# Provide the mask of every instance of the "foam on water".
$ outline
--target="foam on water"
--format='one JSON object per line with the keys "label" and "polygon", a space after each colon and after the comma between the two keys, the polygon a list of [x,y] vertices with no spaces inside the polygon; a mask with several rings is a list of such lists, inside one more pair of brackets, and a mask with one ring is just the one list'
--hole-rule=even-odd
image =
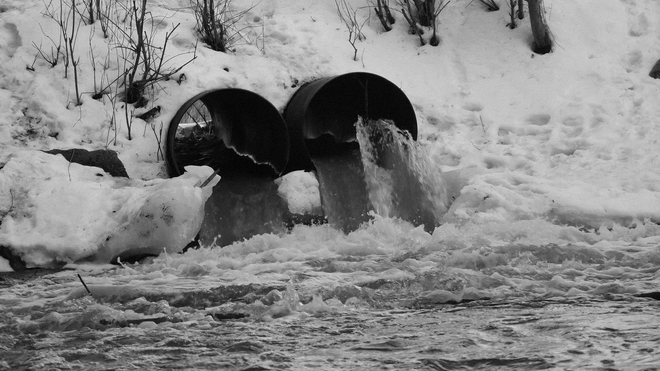
{"label": "foam on water", "polygon": [[[571,288],[577,287],[585,294],[612,280],[632,293],[644,289],[643,281],[619,281],[623,272],[631,276],[654,274],[660,261],[657,237],[637,238],[635,242],[624,241],[635,235],[633,230],[618,244],[610,240],[594,244],[550,240],[549,236],[557,232],[562,232],[562,228],[541,221],[520,223],[502,231],[502,224],[483,230],[445,226],[438,228],[433,235],[404,221],[377,217],[357,231],[344,234],[328,226],[296,226],[291,233],[282,235],[261,235],[218,249],[203,248],[182,254],[163,254],[142,264],[101,275],[91,283],[135,285],[143,289],[132,294],[124,290],[128,297],[142,295],[151,290],[168,291],[174,295],[179,290],[198,290],[200,294],[219,285],[262,285],[279,287],[293,278],[302,295],[311,298],[314,294],[323,293],[324,299],[330,299],[336,291],[354,286],[382,288],[386,282],[399,297],[411,299],[428,290],[443,289],[458,294],[466,290],[478,291],[482,297],[499,297],[509,295],[568,295]],[[598,234],[573,230],[564,226],[563,232],[597,240]],[[373,293],[361,292],[362,299],[373,299]],[[523,242],[531,240],[545,241],[534,245]],[[80,295],[84,290],[74,281]],[[502,284],[509,287],[500,293]],[[530,285],[536,288],[529,292]]]}
{"label": "foam on water", "polygon": [[[221,248],[202,248],[181,254],[164,254],[141,263],[110,269],[80,270],[92,296],[71,271],[19,282],[1,292],[0,303],[6,315],[0,319],[5,366],[65,367],[75,361],[93,367],[151,367],[156,364],[204,369],[260,364],[266,367],[344,369],[385,362],[403,362],[410,369],[422,358],[434,364],[462,366],[459,355],[464,355],[472,363],[481,359],[486,365],[509,364],[527,370],[532,364],[546,369],[565,357],[564,365],[587,365],[597,356],[607,361],[609,350],[620,338],[602,338],[602,327],[619,328],[618,322],[606,322],[620,308],[598,309],[609,302],[637,306],[637,312],[620,313],[621,324],[636,329],[626,333],[633,347],[617,350],[617,364],[651,364],[657,359],[644,353],[654,336],[654,330],[639,328],[638,322],[648,323],[652,315],[634,295],[655,290],[660,279],[660,251],[656,225],[642,224],[633,230],[614,229],[605,241],[598,233],[537,221],[480,228],[445,224],[431,234],[402,220],[377,216],[357,230],[347,234],[328,226],[296,226],[289,234],[264,234]],[[558,232],[604,242],[568,244],[559,236],[551,243],[536,245],[515,242],[525,240],[549,241]],[[502,344],[518,344],[522,358],[511,359]],[[589,343],[597,345],[598,353],[581,357]],[[585,329],[584,316],[603,322]],[[534,308],[554,305],[558,308],[539,315]],[[456,355],[438,360],[433,349],[444,349],[443,355]],[[591,340],[570,338],[576,331]],[[329,356],[339,363],[325,364]],[[475,310],[488,310],[487,314],[477,315]],[[546,357],[549,348],[556,356]]]}

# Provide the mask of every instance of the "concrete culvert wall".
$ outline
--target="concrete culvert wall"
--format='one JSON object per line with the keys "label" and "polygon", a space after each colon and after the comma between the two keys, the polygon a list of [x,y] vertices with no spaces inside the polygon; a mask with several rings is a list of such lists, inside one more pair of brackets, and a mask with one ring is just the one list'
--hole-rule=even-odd
{"label": "concrete culvert wall", "polygon": [[390,119],[401,129],[408,131],[415,140],[417,136],[417,124],[415,112],[409,99],[396,85],[384,78],[370,73],[356,72],[337,76],[322,78],[302,85],[289,101],[283,115],[288,128],[291,144],[289,163],[285,172],[297,170],[311,170],[315,168],[309,157],[318,154],[331,154],[335,152],[342,152],[344,147],[354,145],[356,135],[355,124],[359,116],[370,119]]}
{"label": "concrete culvert wall", "polygon": [[188,100],[179,110],[170,123],[167,136],[166,159],[169,176],[177,176],[183,173],[185,165],[207,165],[219,171],[221,177],[241,177],[247,175],[277,176],[284,171],[289,157],[289,140],[285,123],[275,107],[258,94],[246,90],[230,88],[203,92]]}

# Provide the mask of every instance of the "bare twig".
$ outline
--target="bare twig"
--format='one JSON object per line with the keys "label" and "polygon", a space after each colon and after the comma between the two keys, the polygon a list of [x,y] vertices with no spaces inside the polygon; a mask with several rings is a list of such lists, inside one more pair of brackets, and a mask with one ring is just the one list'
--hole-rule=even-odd
{"label": "bare twig", "polygon": [[97,82],[97,74],[96,63],[97,55],[95,55],[94,47],[92,42],[94,36],[94,32],[90,32],[90,35],[88,40],[89,44],[89,54],[90,64],[92,68],[93,76],[93,84],[94,92],[92,96],[93,99],[100,99],[105,91],[101,90],[103,84],[103,79],[104,75],[101,75],[100,82]]}
{"label": "bare twig", "polygon": [[214,177],[219,173],[220,169],[221,168],[218,168],[200,185],[200,188],[202,188],[209,184]]}
{"label": "bare twig", "polygon": [[75,1],[72,1],[71,24],[71,33],[68,40],[68,54],[71,60],[73,68],[76,99],[76,106],[80,106],[82,104],[81,97],[79,91],[78,71],[79,59],[76,60],[74,52],[80,25],[79,23],[76,29],[76,6]]}
{"label": "bare twig", "polygon": [[[65,5],[64,0],[59,0],[59,8],[56,9],[52,8],[52,0],[47,5],[44,1],[45,9],[43,13],[46,17],[53,19],[60,29],[60,42],[56,43],[48,36],[52,43],[57,46],[58,56],[62,40],[64,40],[65,47],[64,48],[65,53],[64,56],[64,79],[68,78],[68,72],[69,62],[71,58],[68,45],[67,45],[69,38],[69,19],[72,13],[72,9],[70,6],[65,14]],[[47,61],[52,64],[57,62],[57,58],[53,60],[51,52],[51,57]]]}
{"label": "bare twig", "polygon": [[480,2],[484,4],[486,6],[488,11],[495,11],[499,10],[499,5],[494,1],[496,0],[480,0]]}
{"label": "bare twig", "polygon": [[70,167],[74,157],[75,153],[75,149],[73,149],[71,154],[71,158],[70,158],[68,163],[67,170],[69,181],[71,181]]}
{"label": "bare twig", "polygon": [[112,109],[110,115],[108,128],[108,132],[106,138],[106,148],[109,147],[110,143],[112,142],[110,139],[110,133],[114,128],[114,140],[113,144],[116,145],[117,143],[117,135],[118,129],[116,125],[116,114],[115,103],[116,99],[112,97],[111,101]]}
{"label": "bare twig", "polygon": [[390,11],[388,1],[386,0],[376,0],[376,4],[373,3],[373,0],[369,0],[370,4],[374,7],[375,12],[381,23],[386,32],[392,29],[391,25],[395,23],[395,20]]}
{"label": "bare twig", "polygon": [[[444,2],[444,0],[440,0],[440,5],[433,11],[432,18],[432,24],[433,34],[429,42],[433,46],[439,45],[440,41],[439,37],[437,35],[437,24],[439,15],[451,1]],[[436,4],[429,2],[433,7]]]}
{"label": "bare twig", "polygon": [[86,4],[87,9],[89,17],[88,22],[88,24],[93,24],[95,21],[94,4],[94,0],[89,0]]}
{"label": "bare twig", "polygon": [[110,30],[109,28],[111,23],[110,20],[110,15],[115,8],[117,3],[116,1],[108,0],[102,5],[100,0],[96,0],[97,19],[98,19],[104,38],[109,38],[110,34],[109,35]]}
{"label": "bare twig", "polygon": [[[132,126],[132,111],[130,117],[129,119],[129,117],[128,102],[124,102],[124,109],[126,122],[128,139],[129,141],[132,140],[132,134],[131,130]],[[128,73],[124,73],[124,84],[127,85],[128,81]]]}
{"label": "bare twig", "polygon": [[157,142],[157,161],[159,161],[164,158],[164,156],[162,148],[162,141],[163,127],[163,123],[161,120],[160,125],[160,127],[158,132],[156,132],[156,127],[155,123],[151,122],[151,127]]}
{"label": "bare twig", "polygon": [[38,55],[35,55],[35,57],[31,65],[26,65],[26,69],[33,72],[35,71],[34,65],[35,65]]}
{"label": "bare twig", "polygon": [[254,6],[239,12],[233,12],[231,6],[232,0],[191,0],[191,4],[196,20],[196,29],[201,41],[208,45],[211,49],[222,52],[230,51],[241,38],[251,44],[252,42],[249,38],[245,36],[244,30],[253,28],[249,25],[244,28],[237,27],[239,22]]}
{"label": "bare twig", "polygon": [[509,0],[508,3],[510,9],[509,10],[510,23],[506,25],[511,29],[515,29],[517,27],[516,20],[517,9],[516,9],[518,5],[518,0]]}
{"label": "bare twig", "polygon": [[93,295],[86,284],[83,280],[80,274],[77,274],[78,277],[81,282],[86,290],[89,294],[90,296],[94,296]]}
{"label": "bare twig", "polygon": [[345,0],[335,0],[335,2],[339,16],[345,25],[348,31],[348,40],[354,51],[353,61],[357,61],[357,54],[358,50],[356,46],[356,41],[363,41],[367,38],[362,31],[363,26],[365,25],[368,19],[361,23],[357,20],[357,10],[353,9]]}
{"label": "bare twig", "polygon": [[[160,81],[169,79],[173,75],[177,73],[184,67],[196,59],[196,44],[192,58],[182,65],[175,68],[165,69],[165,64],[175,57],[166,60],[165,57],[168,43],[180,24],[175,25],[170,32],[166,33],[164,42],[162,47],[155,46],[152,42],[154,38],[155,26],[150,35],[144,28],[147,13],[151,18],[151,13],[146,12],[146,0],[141,0],[141,6],[138,7],[136,0],[133,1],[130,11],[135,27],[135,36],[123,30],[119,30],[128,42],[128,46],[120,46],[119,49],[124,49],[132,55],[132,60],[124,59],[128,66],[125,81],[125,102],[130,103],[136,103],[142,98],[145,88]],[[142,72],[138,77],[138,71]]]}
{"label": "bare twig", "polygon": [[[439,0],[436,4],[436,0],[399,0],[399,4],[401,7],[401,12],[411,28],[413,34],[417,34],[420,40],[421,45],[425,45],[425,41],[422,36],[423,35],[423,31],[422,27],[431,27],[433,32],[429,42],[432,46],[436,46],[440,44],[440,39],[437,34],[437,25],[439,14],[443,11],[450,1]],[[411,2],[414,2],[415,8],[412,7]]]}
{"label": "bare twig", "polygon": [[[418,35],[420,43],[423,47],[426,43],[423,37],[423,31],[418,25],[413,15],[414,14],[409,0],[403,0],[402,4],[401,2],[402,7],[401,11],[404,17],[410,26],[412,33]],[[405,5],[407,9],[407,13],[405,8],[402,6]]]}
{"label": "bare twig", "polygon": [[139,67],[145,64],[145,73],[147,70],[149,61],[146,57],[141,61],[145,52],[145,43],[144,39],[146,35],[144,32],[144,25],[146,13],[146,6],[147,0],[141,0],[141,6],[138,8],[136,0],[132,0],[132,10],[131,8],[132,19],[135,23],[135,29],[136,39],[133,47],[134,59],[128,72],[125,86],[126,90],[126,95],[125,99],[127,103],[133,103],[137,101],[141,92],[143,87],[138,86],[135,77]]}
{"label": "bare twig", "polygon": [[37,48],[36,43],[32,42],[33,47],[37,50],[39,55],[47,62],[51,65],[51,68],[56,66],[59,61],[61,53],[62,41],[62,33],[60,33],[58,42],[55,42],[54,39],[47,34],[39,24],[39,26],[43,35],[49,39],[51,43],[50,53],[46,54],[42,49],[42,45],[41,42]]}

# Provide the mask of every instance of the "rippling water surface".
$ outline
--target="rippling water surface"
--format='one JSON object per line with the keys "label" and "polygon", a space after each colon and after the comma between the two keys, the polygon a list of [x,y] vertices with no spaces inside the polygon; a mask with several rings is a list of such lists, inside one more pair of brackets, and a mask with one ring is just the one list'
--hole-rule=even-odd
{"label": "rippling water surface", "polygon": [[[451,239],[437,231],[432,235],[398,220],[377,218],[366,226],[347,235],[327,226],[297,226],[286,236],[263,235],[223,248],[191,250],[184,254],[166,255],[122,267],[86,267],[38,276],[4,276],[0,296],[3,314],[0,318],[0,367],[8,369],[321,369],[325,370],[384,369],[456,370],[461,369],[657,369],[660,362],[660,303],[652,297],[660,285],[660,247],[653,237],[637,238],[637,243],[543,245],[513,244],[491,245],[465,242],[487,238]],[[84,280],[92,294],[88,294],[77,274]],[[519,227],[520,236],[531,229]]]}

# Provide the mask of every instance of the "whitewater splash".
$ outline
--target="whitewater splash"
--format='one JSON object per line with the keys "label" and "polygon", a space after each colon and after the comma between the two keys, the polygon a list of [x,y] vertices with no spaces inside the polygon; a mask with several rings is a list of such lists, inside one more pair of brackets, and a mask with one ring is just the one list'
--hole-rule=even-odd
{"label": "whitewater splash", "polygon": [[391,120],[364,120],[359,116],[355,124],[357,141],[344,144],[340,153],[334,153],[329,156],[314,156],[312,159],[317,169],[324,212],[331,225],[347,233],[356,230],[371,219],[372,214],[387,218],[397,218],[411,223],[416,226],[423,225],[426,232],[432,232],[440,223],[441,218],[446,214],[450,203],[446,183],[438,166],[432,162],[426,150],[411,138],[408,133],[397,128]]}
{"label": "whitewater splash", "polygon": [[[263,233],[220,248],[204,247],[181,254],[167,253],[113,269],[71,265],[75,270],[22,280],[20,276],[0,280],[0,332],[0,369],[72,368],[109,369],[298,369],[339,370],[396,368],[401,369],[567,369],[587,369],[596,364],[626,369],[655,369],[659,359],[656,349],[659,331],[657,289],[660,278],[660,226],[652,223],[590,231],[537,219],[462,225],[444,221],[431,235],[401,219],[411,217],[436,223],[446,204],[429,202],[434,197],[452,199],[462,187],[461,173],[439,172],[416,144],[384,122],[369,122],[358,128],[359,140],[370,139],[360,150],[349,152],[351,171],[341,159],[330,156],[317,162],[334,165],[335,174],[319,168],[320,188],[331,185],[337,193],[333,201],[352,196],[342,176],[363,184],[365,203],[389,217],[376,216],[348,234],[326,225],[296,225],[286,234]],[[466,202],[457,198],[452,207]]]}
{"label": "whitewater splash", "polygon": [[370,201],[378,215],[388,218],[399,218],[415,225],[424,225],[425,231],[432,232],[448,209],[449,203],[445,184],[438,166],[432,162],[426,150],[410,137],[408,133],[399,129],[390,120],[364,120],[360,117],[356,124],[357,138],[361,151],[361,157]]}

